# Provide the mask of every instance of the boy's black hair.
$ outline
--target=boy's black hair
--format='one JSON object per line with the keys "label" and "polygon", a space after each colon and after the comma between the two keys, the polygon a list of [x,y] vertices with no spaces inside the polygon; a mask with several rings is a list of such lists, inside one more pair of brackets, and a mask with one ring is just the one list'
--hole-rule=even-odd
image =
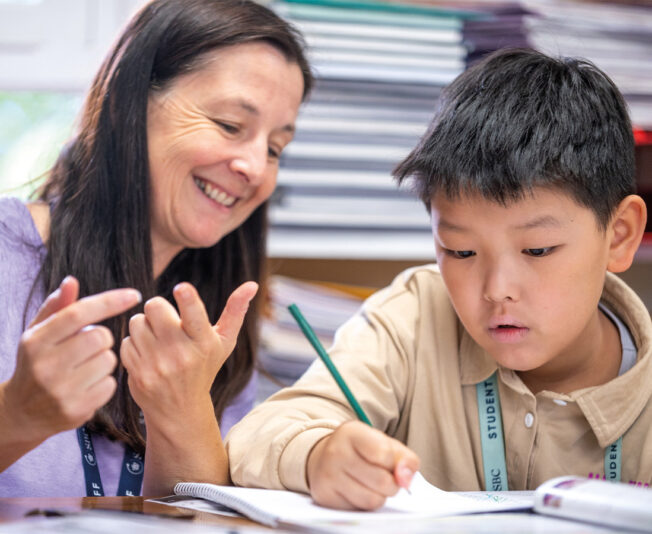
{"label": "boy's black hair", "polygon": [[410,177],[418,195],[428,206],[434,194],[443,193],[452,199],[467,193],[477,193],[490,200],[505,204],[521,198],[536,187],[551,187],[564,191],[582,205],[593,211],[601,228],[605,229],[615,208],[624,197],[635,192],[634,147],[632,128],[623,97],[609,77],[588,60],[573,58],[553,58],[530,49],[504,49],[490,55],[457,77],[443,92],[439,108],[428,130],[414,149],[396,168],[393,173],[399,184]]}

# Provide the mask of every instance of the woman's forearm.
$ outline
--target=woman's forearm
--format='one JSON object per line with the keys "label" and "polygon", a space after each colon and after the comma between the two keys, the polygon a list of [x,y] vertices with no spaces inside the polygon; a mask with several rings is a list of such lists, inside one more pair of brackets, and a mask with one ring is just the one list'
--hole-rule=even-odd
{"label": "woman's forearm", "polygon": [[148,420],[145,414],[147,430],[147,448],[145,458],[145,470],[142,495],[147,496],[158,496],[171,494],[176,483],[186,481],[225,484],[229,482],[228,460],[210,399],[205,405],[194,410],[183,410],[178,414],[163,421]]}
{"label": "woman's forearm", "polygon": [[6,394],[7,382],[0,384],[0,472],[5,470],[25,454],[39,445],[43,440],[35,440],[25,439],[25,427],[12,417],[16,410],[9,405]]}

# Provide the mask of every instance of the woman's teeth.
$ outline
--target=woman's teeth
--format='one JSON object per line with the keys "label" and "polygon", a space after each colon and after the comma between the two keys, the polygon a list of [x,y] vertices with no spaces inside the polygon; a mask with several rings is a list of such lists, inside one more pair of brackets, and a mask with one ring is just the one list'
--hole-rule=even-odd
{"label": "woman's teeth", "polygon": [[237,198],[229,195],[224,192],[217,189],[213,187],[208,183],[194,177],[194,181],[196,184],[204,194],[213,200],[227,207],[231,206],[236,202]]}

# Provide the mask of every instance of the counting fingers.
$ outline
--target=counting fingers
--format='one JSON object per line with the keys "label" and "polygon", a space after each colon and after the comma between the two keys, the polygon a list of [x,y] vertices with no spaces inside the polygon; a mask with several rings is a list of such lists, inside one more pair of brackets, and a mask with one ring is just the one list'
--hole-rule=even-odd
{"label": "counting fingers", "polygon": [[250,302],[254,297],[258,289],[258,285],[254,282],[246,282],[237,288],[230,296],[224,310],[219,319],[215,327],[216,331],[225,338],[233,341],[234,344],[241,327]]}
{"label": "counting fingers", "polygon": [[79,291],[79,283],[75,277],[67,276],[61,283],[59,287],[49,295],[39,309],[36,315],[29,325],[31,327],[43,321],[61,309],[77,300]]}
{"label": "counting fingers", "polygon": [[105,350],[111,349],[114,343],[114,339],[109,329],[103,326],[92,325],[82,328],[80,331],[61,342],[59,353],[61,357],[66,359],[66,363],[74,368],[80,366],[90,357]]}
{"label": "counting fingers", "polygon": [[178,306],[182,327],[185,332],[191,339],[196,340],[202,339],[211,334],[211,325],[205,307],[194,286],[188,283],[180,283],[174,289],[174,296]]}
{"label": "counting fingers", "polygon": [[124,312],[139,303],[142,297],[138,291],[133,289],[117,289],[86,297],[69,305],[63,309],[49,317],[39,325],[39,336],[47,337],[50,343],[55,344],[74,334],[85,326],[103,321],[108,318]]}
{"label": "counting fingers", "polygon": [[94,385],[101,381],[106,377],[112,374],[118,362],[117,355],[111,350],[103,350],[84,361],[78,368],[77,378],[75,386],[83,390],[91,389]]}

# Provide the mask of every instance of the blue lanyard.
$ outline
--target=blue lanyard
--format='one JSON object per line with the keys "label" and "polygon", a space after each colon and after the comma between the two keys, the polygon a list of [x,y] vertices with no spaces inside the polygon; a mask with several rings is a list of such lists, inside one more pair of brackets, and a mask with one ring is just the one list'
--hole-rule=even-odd
{"label": "blue lanyard", "polygon": [[[87,496],[104,496],[104,492],[91,436],[85,426],[76,429],[81,453],[85,479]],[[125,445],[125,450],[117,494],[119,496],[136,496],[140,495],[144,470],[144,460],[143,455],[134,451],[129,447]]]}
{"label": "blue lanyard", "polygon": [[[507,491],[508,487],[503,428],[497,377],[497,372],[490,377],[476,385],[484,475],[486,491]],[[611,481],[621,481],[622,436],[617,441],[606,448],[604,461],[605,473],[605,479]]]}

